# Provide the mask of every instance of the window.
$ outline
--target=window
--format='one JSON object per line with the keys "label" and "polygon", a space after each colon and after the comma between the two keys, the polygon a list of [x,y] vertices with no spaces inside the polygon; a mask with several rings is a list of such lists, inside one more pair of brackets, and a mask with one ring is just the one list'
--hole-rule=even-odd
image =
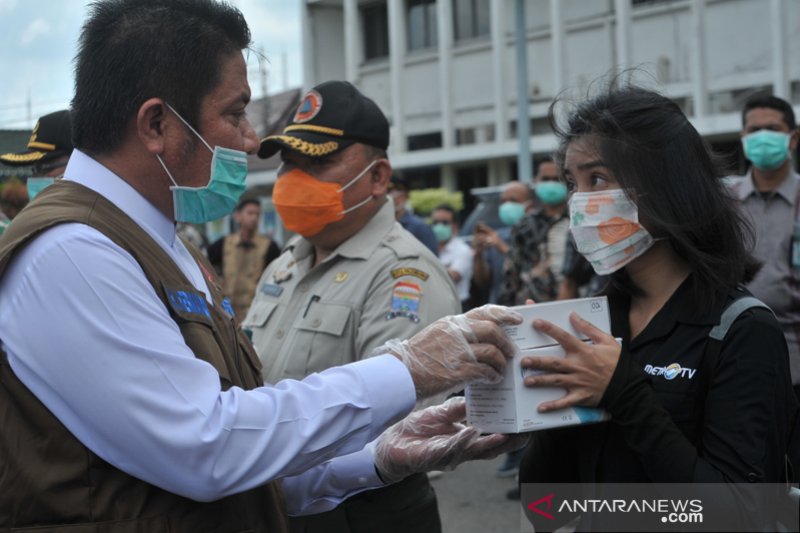
{"label": "window", "polygon": [[649,5],[662,4],[672,2],[676,0],[632,0],[632,6]]}
{"label": "window", "polygon": [[411,135],[407,136],[408,151],[422,150],[429,149],[441,148],[442,144],[442,136],[441,132],[435,132],[423,134]]}
{"label": "window", "polygon": [[456,145],[462,145],[475,144],[476,140],[476,133],[474,128],[460,128],[456,130]]}
{"label": "window", "polygon": [[[420,167],[408,169],[404,169],[401,174],[403,178],[407,180],[410,190],[419,190],[429,188],[437,188],[441,187],[441,169],[436,165],[431,167]],[[426,215],[430,213],[418,213],[422,215]]]}
{"label": "window", "polygon": [[490,29],[489,0],[453,0],[453,9],[455,32],[455,40],[458,41],[472,39],[490,34]]}
{"label": "window", "polygon": [[364,60],[370,60],[388,57],[389,53],[388,26],[388,20],[387,7],[385,3],[380,3],[363,6],[361,12],[364,42]]}
{"label": "window", "polygon": [[438,42],[437,28],[436,5],[435,0],[407,0],[407,7],[408,29],[408,46],[409,50],[417,50],[435,47]]}

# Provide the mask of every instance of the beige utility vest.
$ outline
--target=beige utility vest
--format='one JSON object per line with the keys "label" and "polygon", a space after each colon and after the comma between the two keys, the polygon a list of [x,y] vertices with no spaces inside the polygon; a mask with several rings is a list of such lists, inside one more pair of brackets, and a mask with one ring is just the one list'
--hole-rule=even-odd
{"label": "beige utility vest", "polygon": [[[0,517],[0,533],[38,525],[37,532],[44,533],[264,532],[287,531],[285,507],[279,485],[272,483],[212,502],[197,502],[168,492],[129,475],[104,461],[79,442],[63,425],[19,380],[10,367],[5,353],[0,351]],[[223,308],[223,294],[211,267],[193,247],[187,245],[206,274],[214,305],[207,306],[211,315],[186,311],[187,306],[174,304],[175,297],[203,298],[163,249],[129,217],[102,196],[74,182],[60,181],[43,191],[34,202],[19,214],[0,240],[0,277],[14,256],[41,232],[58,224],[76,222],[95,228],[133,256],[179,327],[186,343],[197,357],[213,365],[219,373],[223,391],[233,386],[251,389],[261,385],[261,365],[248,340],[235,321]],[[69,312],[68,302],[59,302],[65,313]]]}
{"label": "beige utility vest", "polygon": [[271,241],[265,236],[256,234],[250,242],[246,244],[242,243],[240,234],[227,236],[223,244],[223,263],[222,267],[224,291],[231,299],[237,317],[240,321],[245,317],[252,301],[260,278],[264,269],[264,260]]}

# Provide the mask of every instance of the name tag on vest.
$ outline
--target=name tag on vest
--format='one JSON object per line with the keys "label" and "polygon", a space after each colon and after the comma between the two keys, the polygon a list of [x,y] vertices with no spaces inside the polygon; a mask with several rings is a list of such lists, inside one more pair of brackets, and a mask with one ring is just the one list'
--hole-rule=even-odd
{"label": "name tag on vest", "polygon": [[184,286],[163,286],[166,294],[169,305],[173,314],[182,320],[194,322],[201,322],[211,326],[212,322],[210,307],[205,298],[204,294],[190,287]]}

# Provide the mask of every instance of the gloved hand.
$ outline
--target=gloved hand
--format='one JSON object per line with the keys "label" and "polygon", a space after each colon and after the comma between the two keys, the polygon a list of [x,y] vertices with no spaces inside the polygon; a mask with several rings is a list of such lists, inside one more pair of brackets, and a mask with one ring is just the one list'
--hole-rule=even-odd
{"label": "gloved hand", "polygon": [[464,315],[449,316],[436,321],[406,341],[392,340],[374,350],[379,353],[388,353],[397,357],[407,366],[414,382],[419,400],[443,392],[458,390],[467,382],[484,382],[493,383],[501,381],[507,358],[512,358],[518,349],[506,335],[501,326],[522,323],[522,317],[517,313],[505,307],[494,305],[486,305],[470,311]]}
{"label": "gloved hand", "polygon": [[451,470],[464,461],[478,459],[489,459],[524,446],[529,438],[528,434],[513,435],[495,434],[481,436],[479,429],[462,424],[466,414],[466,403],[463,397],[455,397],[442,404],[411,413],[404,419],[387,429],[377,440],[374,446],[374,461],[381,478],[388,483],[396,482],[414,473],[435,470]]}

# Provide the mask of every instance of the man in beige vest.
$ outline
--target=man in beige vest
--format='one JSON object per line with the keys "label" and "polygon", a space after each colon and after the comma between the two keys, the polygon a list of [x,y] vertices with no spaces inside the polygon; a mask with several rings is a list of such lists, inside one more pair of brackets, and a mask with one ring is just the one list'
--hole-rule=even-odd
{"label": "man in beige vest", "polygon": [[230,213],[244,190],[247,154],[256,151],[259,141],[244,112],[250,96],[243,50],[250,45],[250,32],[239,10],[213,0],[101,0],[92,4],[78,44],[72,112],[74,149],[63,179],[45,189],[18,215],[0,239],[0,428],[0,530],[139,532],[187,532],[287,531],[287,515],[321,511],[360,491],[403,479],[409,474],[503,451],[512,444],[503,436],[482,437],[460,424],[464,409],[427,410],[407,416],[417,401],[472,380],[497,378],[514,349],[500,325],[522,320],[499,307],[443,319],[406,341],[383,348],[381,355],[295,381],[262,387],[260,364],[207,260],[175,236],[175,222],[202,223]]}
{"label": "man in beige vest", "polygon": [[257,232],[261,213],[261,204],[256,198],[247,198],[240,201],[233,213],[233,217],[239,228],[238,232],[219,239],[208,248],[208,258],[222,278],[224,291],[231,301],[236,316],[240,321],[245,316],[255,293],[259,278],[266,267],[280,255],[280,248],[268,237]]}
{"label": "man in beige vest", "polygon": [[[388,192],[392,170],[386,154],[389,136],[389,123],[376,104],[347,82],[333,81],[314,86],[303,98],[293,119],[282,133],[262,140],[259,156],[268,157],[280,150],[282,161],[272,201],[287,228],[300,234],[288,242],[283,254],[265,270],[243,328],[250,330],[268,382],[303,378],[312,373],[370,357],[374,349],[390,339],[410,337],[438,318],[459,313],[461,308],[455,288],[439,259],[397,222]],[[437,532],[441,530],[435,494],[425,474],[417,474],[389,487],[359,494],[331,511],[293,520],[291,529],[308,533],[336,531]],[[327,183],[343,188],[341,213],[331,212],[330,220],[322,220],[319,207],[311,212],[308,207],[323,204],[321,192]],[[325,151],[318,148],[335,141],[339,149]],[[338,136],[320,132],[339,130]],[[308,221],[321,219],[311,228]]]}

